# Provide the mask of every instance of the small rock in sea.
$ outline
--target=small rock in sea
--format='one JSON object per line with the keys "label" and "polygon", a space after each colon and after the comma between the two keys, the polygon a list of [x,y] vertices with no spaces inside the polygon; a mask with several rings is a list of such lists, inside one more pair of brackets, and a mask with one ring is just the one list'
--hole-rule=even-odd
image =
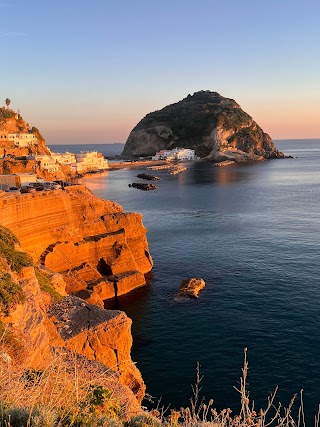
{"label": "small rock in sea", "polygon": [[189,279],[186,279],[181,282],[180,288],[178,294],[177,293],[177,298],[183,297],[198,298],[199,293],[205,286],[205,282],[203,279],[199,278],[193,278]]}
{"label": "small rock in sea", "polygon": [[128,184],[129,187],[131,187],[146,191],[152,190],[156,190],[158,188],[157,186],[153,184],[139,183],[131,183],[133,184]]}
{"label": "small rock in sea", "polygon": [[149,180],[160,180],[160,178],[156,176],[150,175],[151,174],[140,173],[142,174],[138,174],[137,177],[142,179]]}

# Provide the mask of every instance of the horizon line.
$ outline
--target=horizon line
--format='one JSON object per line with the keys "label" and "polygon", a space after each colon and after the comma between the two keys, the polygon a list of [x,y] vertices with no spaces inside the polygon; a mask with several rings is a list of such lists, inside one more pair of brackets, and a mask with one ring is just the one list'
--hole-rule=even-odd
{"label": "horizon line", "polygon": [[[118,144],[125,145],[125,142],[117,142],[111,143],[113,142],[101,143],[90,142],[86,143],[70,143],[66,142],[68,143],[47,143],[47,145],[53,145],[51,146],[58,145],[114,145]],[[306,140],[307,141],[316,140],[320,140],[320,137],[316,137],[312,138],[287,138],[273,139],[273,141],[302,141]]]}

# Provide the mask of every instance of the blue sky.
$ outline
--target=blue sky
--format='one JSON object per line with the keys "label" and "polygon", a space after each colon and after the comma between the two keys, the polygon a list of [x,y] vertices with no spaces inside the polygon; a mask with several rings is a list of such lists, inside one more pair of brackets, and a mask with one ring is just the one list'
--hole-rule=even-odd
{"label": "blue sky", "polygon": [[320,138],[320,54],[319,1],[275,0],[264,1],[260,0],[161,0],[116,0],[71,0],[48,2],[36,0],[0,0],[1,31],[0,104],[8,96],[12,101],[12,107],[20,110],[24,118],[40,129],[49,143],[101,143],[124,142],[133,126],[147,113],[181,99],[198,90],[211,90],[235,99],[273,138]]}

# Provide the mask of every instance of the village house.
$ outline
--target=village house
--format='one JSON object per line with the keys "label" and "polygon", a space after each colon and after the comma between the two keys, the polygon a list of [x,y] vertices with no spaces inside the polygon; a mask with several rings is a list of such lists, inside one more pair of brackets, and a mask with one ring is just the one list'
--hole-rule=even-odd
{"label": "village house", "polygon": [[108,161],[104,158],[102,154],[96,151],[90,152],[81,152],[76,154],[76,163],[71,165],[72,169],[77,173],[84,173],[88,172],[93,171],[105,170],[109,168]]}
{"label": "village house", "polygon": [[33,160],[33,159],[40,162],[40,169],[46,170],[47,172],[52,173],[60,171],[60,166],[52,156],[44,155],[36,155],[34,156],[27,156],[28,161],[29,160]]}
{"label": "village house", "polygon": [[12,142],[16,147],[25,148],[30,146],[31,145],[37,145],[38,141],[35,135],[31,133],[8,133],[7,136],[7,141],[12,141]]}
{"label": "village house", "polygon": [[66,153],[52,153],[52,158],[60,164],[65,165],[70,165],[74,163],[76,163],[76,158],[75,154],[68,152],[64,152]]}
{"label": "village house", "polygon": [[168,150],[161,150],[155,154],[156,155],[152,157],[152,160],[167,160],[172,161],[170,160],[186,161],[195,160],[196,156],[194,150],[190,149],[182,148],[174,148],[176,149]]}

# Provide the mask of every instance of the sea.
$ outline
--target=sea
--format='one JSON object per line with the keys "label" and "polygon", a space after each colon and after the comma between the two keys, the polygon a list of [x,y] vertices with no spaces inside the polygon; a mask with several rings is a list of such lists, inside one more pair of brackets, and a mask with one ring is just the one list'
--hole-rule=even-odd
{"label": "sea", "polygon": [[[248,356],[248,389],[257,409],[266,407],[268,397],[278,385],[277,399],[287,407],[292,397],[303,389],[304,403],[307,423],[313,421],[320,399],[320,140],[275,140],[276,147],[292,158],[220,167],[200,161],[185,163],[187,170],[177,175],[169,175],[166,170],[154,171],[121,170],[85,177],[82,181],[96,195],[119,202],[125,210],[142,213],[154,266],[151,283],[121,298],[116,306],[112,302],[110,307],[124,310],[133,321],[133,342],[132,357],[141,371],[149,393],[155,403],[160,399],[161,405],[177,408],[188,405],[192,392],[191,385],[195,383],[197,363],[203,376],[201,394],[207,401],[212,398],[217,409],[230,407],[235,413],[239,408],[240,397],[234,387],[239,387],[245,348]],[[189,277],[204,278],[206,286],[198,299],[176,301],[175,296],[182,280]],[[159,190],[146,192],[127,187],[129,183],[141,181],[135,176],[140,172],[153,173],[161,178],[156,183]]]}
{"label": "sea", "polygon": [[66,144],[52,145],[48,145],[51,151],[57,153],[65,152],[67,151],[74,154],[79,153],[82,151],[97,151],[102,153],[104,157],[120,155],[122,152],[124,147],[124,143],[104,144],[74,144],[64,143]]}

